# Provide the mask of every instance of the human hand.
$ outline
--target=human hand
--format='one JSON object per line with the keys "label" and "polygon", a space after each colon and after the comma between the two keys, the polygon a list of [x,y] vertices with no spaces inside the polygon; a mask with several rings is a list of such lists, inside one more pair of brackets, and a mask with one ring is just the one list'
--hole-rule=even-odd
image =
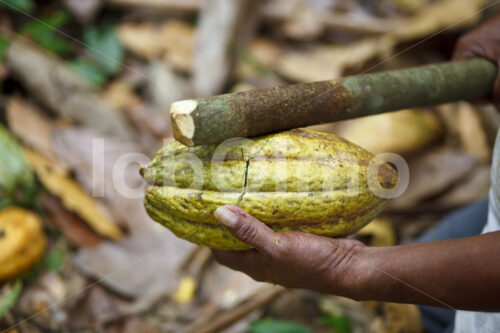
{"label": "human hand", "polygon": [[500,311],[498,302],[500,270],[497,264],[500,260],[500,231],[472,237],[389,247],[368,247],[355,240],[349,239],[334,239],[296,232],[292,233],[276,233],[264,224],[235,206],[223,206],[216,210],[215,216],[235,236],[255,249],[243,252],[214,251],[214,255],[219,262],[236,270],[242,271],[257,280],[276,283],[287,287],[304,288],[347,297],[357,300],[372,300],[451,307],[458,309],[478,311]]}
{"label": "human hand", "polygon": [[366,247],[361,242],[351,239],[335,239],[298,232],[286,233],[278,233],[237,207],[233,206],[218,207],[214,215],[233,235],[253,248],[249,251],[225,251],[213,250],[214,255],[218,262],[231,268],[245,273],[258,281],[272,282],[286,287],[310,289],[354,298],[358,298],[358,286],[362,285],[360,270],[363,265],[363,251]]}
{"label": "human hand", "polygon": [[[478,56],[486,58],[494,62],[500,67],[500,15],[484,23],[459,39],[456,46],[454,54],[454,59],[464,59]],[[491,96],[494,103],[500,103],[500,71],[494,85],[494,89]]]}

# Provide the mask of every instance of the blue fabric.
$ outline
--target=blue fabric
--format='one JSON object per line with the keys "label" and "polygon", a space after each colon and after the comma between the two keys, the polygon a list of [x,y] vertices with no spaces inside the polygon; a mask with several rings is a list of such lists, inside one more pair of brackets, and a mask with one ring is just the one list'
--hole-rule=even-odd
{"label": "blue fabric", "polygon": [[[445,217],[440,223],[419,237],[415,242],[425,242],[441,240],[467,237],[481,234],[481,232],[487,222],[488,214],[488,199],[484,199],[470,205],[454,212]],[[427,306],[419,306],[424,327],[430,333],[435,333],[452,332],[454,323],[455,311],[450,309]]]}
{"label": "blue fabric", "polygon": [[451,332],[453,331],[453,327],[455,315],[455,311],[450,309],[428,306],[424,306],[420,305],[419,308],[423,324],[428,333],[434,333]]}
{"label": "blue fabric", "polygon": [[424,242],[467,237],[481,234],[482,230],[486,224],[488,216],[488,199],[484,199],[451,213],[447,216],[437,225],[429,230],[418,238],[417,238],[416,242]]}

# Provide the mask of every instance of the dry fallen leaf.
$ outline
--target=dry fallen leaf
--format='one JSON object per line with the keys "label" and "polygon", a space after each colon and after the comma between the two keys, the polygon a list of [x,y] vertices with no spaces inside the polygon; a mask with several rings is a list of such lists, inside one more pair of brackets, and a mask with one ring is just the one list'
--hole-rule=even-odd
{"label": "dry fallen leaf", "polygon": [[381,59],[386,58],[391,55],[395,44],[393,38],[388,36],[367,38],[360,41],[345,45],[325,45],[319,46],[309,51],[290,51],[283,55],[276,69],[278,73],[291,80],[304,82],[325,80],[337,78],[343,76],[345,68],[351,68],[360,66],[370,59],[377,58]]}
{"label": "dry fallen leaf", "polygon": [[253,58],[264,66],[271,67],[281,60],[279,59],[283,54],[284,50],[272,40],[259,37],[254,39],[249,46],[249,52]]}
{"label": "dry fallen leaf", "polygon": [[164,44],[165,49],[164,60],[176,69],[183,72],[190,72],[193,55],[194,39],[194,27],[182,21],[171,20],[164,24],[161,29],[161,34],[163,37],[162,43]]}
{"label": "dry fallen leaf", "polygon": [[[104,97],[108,102],[112,106],[116,109],[122,111],[140,134],[140,138],[145,137],[153,141],[157,138],[162,138],[170,135],[171,130],[170,125],[170,119],[168,109],[157,109],[152,107],[149,103],[145,103],[133,89],[132,85],[123,79],[119,79],[110,83],[106,88],[104,93]],[[163,96],[168,96],[172,89],[166,89],[163,85]],[[151,85],[157,85],[154,79],[152,76]],[[152,145],[147,144],[148,148]]]}
{"label": "dry fallen leaf", "polygon": [[371,236],[370,246],[391,246],[396,244],[396,237],[393,225],[389,220],[378,218],[376,218],[360,230],[357,234],[364,236]]}
{"label": "dry fallen leaf", "polygon": [[371,323],[370,328],[370,332],[397,333],[401,332],[418,333],[424,332],[424,328],[421,319],[419,310],[417,306],[412,304],[383,303],[383,310],[384,318],[378,318]]}
{"label": "dry fallen leaf", "polygon": [[462,148],[466,152],[476,157],[477,159],[485,164],[489,164],[491,157],[491,150],[488,144],[487,136],[477,109],[469,103],[465,102],[447,104],[437,107],[443,117],[450,132],[458,137]]}
{"label": "dry fallen leaf", "polygon": [[248,44],[248,49],[243,52],[237,60],[235,68],[235,75],[238,80],[262,79],[264,76],[268,76],[277,65],[285,51],[270,39],[260,38],[255,38]]}
{"label": "dry fallen leaf", "polygon": [[489,165],[492,154],[487,138],[485,130],[482,125],[480,117],[477,112],[477,110],[467,103],[459,103],[458,110],[456,117],[461,144],[464,151],[474,156],[479,160]]}
{"label": "dry fallen leaf", "polygon": [[[143,203],[143,187],[145,183],[138,171],[138,163],[146,164],[150,161],[143,153],[142,148],[134,143],[107,137],[103,138],[93,131],[77,128],[65,128],[57,131],[54,135],[54,145],[58,157],[70,165],[73,170],[78,181],[88,193],[98,193],[102,196],[102,200],[110,211],[115,222],[125,227],[129,233],[140,233],[155,230],[156,225],[146,214]],[[143,161],[134,159],[125,165],[118,163],[121,159],[128,156],[135,157],[143,157]],[[97,153],[94,148],[95,139],[102,140],[102,153]],[[131,196],[124,195],[122,189],[126,191],[131,188],[135,194]],[[118,183],[115,184],[114,177],[119,177]]]}
{"label": "dry fallen leaf", "polygon": [[35,171],[40,181],[47,190],[54,195],[60,198],[64,206],[69,210],[74,212],[87,222],[98,234],[109,238],[115,240],[119,239],[123,235],[121,231],[97,202],[88,194],[83,189],[78,183],[64,174],[59,173],[57,170],[52,168],[50,161],[38,153],[26,147],[24,151],[30,164]]}
{"label": "dry fallen leaf", "polygon": [[180,280],[178,269],[195,245],[180,239],[175,236],[167,229],[158,226],[154,232],[126,237],[118,242],[103,242],[95,248],[81,248],[75,256],[73,261],[79,270],[85,274],[100,280],[102,284],[125,296],[132,297],[157,297],[168,294],[174,291]]}
{"label": "dry fallen leaf", "polygon": [[21,82],[28,92],[60,116],[72,120],[101,133],[114,136],[123,139],[134,139],[137,133],[133,130],[122,114],[111,108],[91,85],[70,67],[67,62],[51,53],[47,52],[28,40],[21,38],[17,38],[10,41],[5,56],[5,60],[14,75]]}
{"label": "dry fallen leaf", "polygon": [[319,37],[323,31],[324,26],[322,21],[318,19],[317,13],[305,4],[301,2],[295,9],[292,14],[287,20],[281,27],[281,29],[287,37],[292,39],[303,40],[313,40]]}
{"label": "dry fallen leaf", "polygon": [[[189,79],[175,72],[172,66],[162,61],[155,60],[151,62],[148,67],[148,74],[151,79],[147,83],[147,92],[150,96],[155,107],[167,113],[170,108],[170,104],[176,101],[184,99],[189,99],[195,97],[195,95]],[[165,115],[165,119],[170,119],[169,115]]]}
{"label": "dry fallen leaf", "polygon": [[465,26],[469,26],[477,21],[480,16],[480,10],[489,0],[458,1],[454,0],[443,0],[424,7],[414,15],[399,23],[397,28],[392,29],[384,35],[366,38],[348,45],[321,45],[307,51],[294,51],[285,53],[276,69],[279,73],[290,80],[302,82],[317,81],[337,78],[342,76],[346,68],[355,68],[361,66],[369,60],[375,59],[386,60],[392,55],[394,47],[398,43],[425,37],[443,29],[450,30],[456,30]]}
{"label": "dry fallen leaf", "polygon": [[118,26],[117,31],[118,38],[125,47],[137,55],[150,60],[156,58],[162,57],[177,70],[190,73],[194,39],[194,30],[192,26],[183,21],[175,20],[170,20],[161,25],[155,25],[151,23],[124,23]]}
{"label": "dry fallen leaf", "polygon": [[119,329],[115,332],[128,333],[160,333],[164,331],[154,326],[150,323],[142,316],[131,317],[127,318],[126,322],[123,327],[123,329]]}
{"label": "dry fallen leaf", "polygon": [[489,192],[491,175],[489,166],[483,166],[476,169],[459,184],[435,202],[435,204],[444,207],[448,207],[452,208],[457,207],[461,207],[487,197]]}
{"label": "dry fallen leaf", "polygon": [[[70,305],[71,301],[78,297],[82,289],[78,290],[74,290],[72,284],[67,274],[63,279],[63,276],[55,272],[49,270],[44,272],[32,283],[27,286],[18,302],[18,307],[20,311],[33,315],[37,314],[37,320],[47,325],[53,325],[55,324],[64,325],[64,322],[67,317],[67,309]],[[79,282],[75,281],[81,289],[83,287],[81,279]]]}
{"label": "dry fallen leaf", "polygon": [[205,271],[202,285],[200,289],[204,297],[209,298],[211,303],[215,304],[219,307],[224,309],[233,307],[245,299],[253,295],[258,290],[266,285],[266,283],[255,281],[247,275],[218,264],[216,265],[208,266],[206,273]]}
{"label": "dry fallen leaf", "polygon": [[464,153],[460,151],[452,150],[448,148],[441,148],[428,152],[409,161],[410,178],[408,187],[405,193],[400,197],[394,199],[389,203],[388,207],[394,209],[407,209],[414,206],[423,200],[437,195],[448,189],[462,180],[477,164],[477,160],[472,156]]}
{"label": "dry fallen leaf", "polygon": [[48,221],[54,224],[68,239],[72,243],[80,247],[95,246],[100,243],[103,239],[94,232],[84,221],[74,214],[65,209],[60,200],[53,196],[49,195],[44,195],[39,201],[47,216]]}
{"label": "dry fallen leaf", "polygon": [[144,103],[141,99],[134,91],[132,86],[126,81],[118,79],[108,84],[104,92],[104,97],[109,104],[114,108],[118,110],[122,110],[140,107]]}
{"label": "dry fallen leaf", "polygon": [[85,293],[80,291],[81,297],[71,309],[68,315],[68,322],[71,322],[72,331],[100,331],[103,326],[111,321],[126,316],[129,304],[131,303],[108,290],[99,284],[85,285]]}
{"label": "dry fallen leaf", "polygon": [[155,25],[149,22],[140,24],[136,23],[126,23],[120,24],[117,28],[117,35],[120,41],[124,46],[126,48],[137,55],[147,59],[151,59],[160,55],[164,50],[159,32],[159,28]]}
{"label": "dry fallen leaf", "polygon": [[388,2],[397,10],[402,12],[409,13],[413,13],[418,10],[420,10],[425,7],[429,5],[430,0],[389,0]]}
{"label": "dry fallen leaf", "polygon": [[48,117],[44,115],[42,111],[34,105],[27,102],[19,97],[12,97],[7,104],[7,118],[10,129],[22,142],[40,153],[50,160],[51,166],[59,172],[66,174],[68,171],[68,166],[58,159],[54,154],[52,143],[52,136],[54,129],[54,123]]}
{"label": "dry fallen leaf", "polygon": [[465,1],[449,0],[437,1],[428,6],[424,6],[418,13],[410,18],[407,23],[402,25],[399,29],[395,30],[392,34],[398,41],[405,41],[428,36],[443,29],[448,30],[456,30],[462,27],[471,25],[479,20],[482,12],[482,7],[492,1],[488,0],[469,0]]}
{"label": "dry fallen leaf", "polygon": [[[327,30],[342,36],[345,32],[360,35],[370,35],[387,33],[399,28],[403,21],[400,17],[391,16],[387,17],[382,17],[373,15],[367,10],[370,6],[366,4],[362,4],[357,1],[344,0],[340,1],[323,0],[307,1],[271,0],[263,2],[260,13],[264,20],[269,21],[275,26],[280,27],[285,33],[292,32],[286,36],[293,38],[309,38],[318,33],[315,29]],[[314,17],[315,22],[306,22],[307,18],[296,18],[305,11],[309,11]],[[286,26],[290,24],[290,21],[296,25],[292,31],[288,31],[279,25],[280,22]],[[306,33],[300,31],[301,27]],[[303,23],[297,20],[303,20]]]}

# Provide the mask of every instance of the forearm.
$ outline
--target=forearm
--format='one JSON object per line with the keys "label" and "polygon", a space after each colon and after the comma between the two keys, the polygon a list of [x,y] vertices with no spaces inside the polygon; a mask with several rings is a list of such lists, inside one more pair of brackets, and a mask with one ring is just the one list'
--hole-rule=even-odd
{"label": "forearm", "polygon": [[351,286],[354,298],[431,305],[460,309],[490,311],[500,311],[500,232],[496,232],[479,236],[459,239],[380,248],[368,247],[359,253],[358,258],[354,260],[356,268],[354,273],[358,276],[356,286]]}

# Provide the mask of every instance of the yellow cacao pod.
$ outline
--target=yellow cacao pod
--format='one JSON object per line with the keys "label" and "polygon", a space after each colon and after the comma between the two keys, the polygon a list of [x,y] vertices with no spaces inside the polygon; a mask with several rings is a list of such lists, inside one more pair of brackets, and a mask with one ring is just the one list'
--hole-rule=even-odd
{"label": "yellow cacao pod", "polygon": [[147,182],[153,185],[146,190],[145,207],[151,217],[174,232],[177,236],[198,244],[224,250],[245,250],[249,247],[235,238],[217,222],[213,215],[215,208],[224,205],[237,205],[278,232],[300,231],[325,236],[346,236],[359,230],[381,211],[387,200],[375,194],[369,187],[369,175],[373,175],[380,188],[389,189],[397,183],[397,173],[390,165],[376,161],[371,153],[335,135],[303,130],[294,130],[252,139],[230,140],[220,145],[186,147],[176,141],[160,149],[149,165],[141,171]]}
{"label": "yellow cacao pod", "polygon": [[37,215],[30,211],[23,209],[14,207],[10,207],[0,211],[0,283],[17,277],[29,270],[42,257],[47,243],[40,219]]}
{"label": "yellow cacao pod", "polygon": [[355,119],[344,122],[344,129],[337,133],[354,143],[375,154],[385,152],[389,152],[399,154],[404,154],[418,151],[428,146],[442,137],[444,130],[442,123],[436,114],[425,110],[410,109],[392,113],[388,113]]}

